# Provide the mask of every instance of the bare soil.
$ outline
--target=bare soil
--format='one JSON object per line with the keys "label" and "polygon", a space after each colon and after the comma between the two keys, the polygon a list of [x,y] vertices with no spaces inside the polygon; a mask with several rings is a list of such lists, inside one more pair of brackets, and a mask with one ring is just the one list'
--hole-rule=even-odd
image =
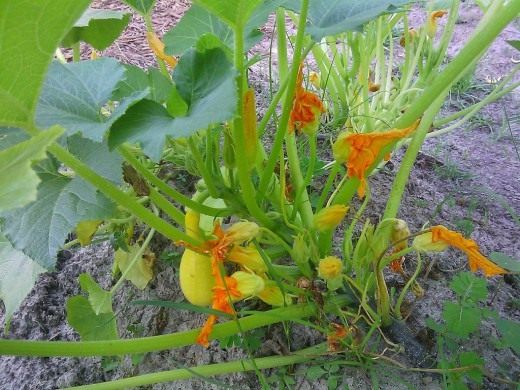
{"label": "bare soil", "polygon": [[[425,223],[440,224],[469,233],[480,245],[484,253],[499,251],[520,259],[520,145],[519,90],[485,108],[476,121],[441,137],[427,141],[411,175],[400,211],[400,218],[405,219],[412,229],[418,229]],[[241,348],[222,349],[215,341],[208,350],[195,346],[145,355],[135,364],[127,356],[116,365],[98,358],[34,358],[0,357],[0,389],[52,389],[104,381],[152,372],[239,359],[248,356]],[[41,276],[32,292],[13,319],[9,338],[47,340],[79,340],[78,335],[67,325],[64,305],[66,298],[80,293],[77,277],[81,272],[88,272],[106,289],[115,283],[111,278],[113,250],[107,244],[100,244],[74,251],[61,253],[56,271]],[[121,338],[157,335],[196,328],[202,325],[205,317],[186,312],[130,305],[131,300],[142,299],[182,300],[175,268],[165,261],[157,261],[155,278],[144,292],[127,283],[119,292],[114,302]],[[466,258],[458,252],[450,251],[427,258],[431,271],[426,279],[423,274],[418,280],[426,292],[425,297],[413,304],[409,325],[417,335],[425,332],[425,318],[430,317],[439,320],[443,301],[455,299],[447,286],[455,273],[466,268]],[[481,99],[486,88],[506,73],[520,56],[504,40],[518,38],[518,23],[513,23],[501,35],[476,69],[472,88],[458,94],[453,93],[443,109],[442,116],[453,111],[455,104]],[[485,360],[487,369],[506,379],[518,380],[520,373],[519,357],[508,349],[497,350],[488,339],[498,333],[492,324],[484,322],[480,336],[473,337],[465,348],[477,351]],[[134,14],[133,22],[119,40],[102,54],[144,67],[154,65],[153,57],[146,44],[142,19]],[[520,320],[518,278],[500,278],[489,280],[490,300],[487,304],[497,310],[503,318]],[[443,381],[436,375],[378,368],[379,386],[384,389],[441,389]],[[249,373],[222,376],[208,381],[197,379],[152,386],[153,389],[205,389],[228,388],[261,389],[257,376]],[[383,210],[394,175],[398,168],[402,152],[397,152],[390,164],[369,179],[374,199],[366,216],[376,223]],[[189,5],[188,1],[158,0],[154,15],[154,25],[160,33],[166,32],[182,15]],[[464,2],[450,55],[456,55],[482,15],[476,6]],[[368,389],[372,384],[369,372],[361,369],[346,369],[340,373],[339,388]],[[269,330],[259,354],[264,356],[284,352],[287,348],[281,329],[275,326]],[[293,350],[320,342],[321,336],[300,326],[294,326],[291,339]],[[294,389],[327,389],[326,380],[308,381],[304,376],[307,366],[294,368],[296,382]],[[264,91],[268,89],[267,66],[254,68],[254,86]],[[94,7],[128,9],[113,0],[94,1]],[[486,377],[483,389],[509,389],[507,385]],[[267,37],[256,49],[264,55],[270,51]],[[401,284],[400,279],[389,274],[389,283]],[[413,366],[415,362],[401,358],[402,363]],[[83,57],[88,58],[89,49],[83,47]],[[284,388],[280,379],[273,387]],[[273,371],[266,376],[277,374]]]}

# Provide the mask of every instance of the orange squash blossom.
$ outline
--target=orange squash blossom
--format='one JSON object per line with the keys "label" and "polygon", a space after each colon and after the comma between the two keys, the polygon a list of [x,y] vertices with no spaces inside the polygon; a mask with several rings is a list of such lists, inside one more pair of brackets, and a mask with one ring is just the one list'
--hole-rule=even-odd
{"label": "orange squash blossom", "polygon": [[507,273],[507,271],[494,263],[490,260],[483,256],[476,242],[470,239],[465,238],[460,233],[450,230],[443,226],[439,225],[431,228],[432,238],[433,243],[440,241],[443,241],[451,246],[456,248],[466,253],[471,272],[475,272],[480,269],[486,277],[488,277]]}

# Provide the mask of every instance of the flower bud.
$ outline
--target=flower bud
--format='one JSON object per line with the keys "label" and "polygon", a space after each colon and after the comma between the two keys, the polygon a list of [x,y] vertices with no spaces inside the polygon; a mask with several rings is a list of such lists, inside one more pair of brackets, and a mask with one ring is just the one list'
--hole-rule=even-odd
{"label": "flower bud", "polygon": [[320,260],[318,267],[318,273],[321,278],[328,280],[334,279],[341,275],[343,267],[343,263],[338,257],[334,256],[329,256]]}
{"label": "flower bud", "polygon": [[237,283],[236,287],[242,296],[237,299],[244,299],[244,298],[258,295],[260,292],[264,290],[265,286],[264,280],[260,277],[254,274],[241,271],[239,271],[232,274],[231,278],[235,279]]}
{"label": "flower bud", "polygon": [[411,235],[410,231],[405,220],[398,219],[394,222],[391,237],[391,239],[394,244],[396,251],[400,251],[404,249],[408,246],[408,242],[405,239]]}
{"label": "flower bud", "polygon": [[325,208],[321,210],[314,216],[313,223],[315,228],[319,231],[329,231],[337,227],[343,219],[348,211],[349,207],[344,205],[334,205]]}
{"label": "flower bud", "polygon": [[437,19],[441,18],[448,13],[446,10],[438,10],[431,13],[428,18],[427,29],[427,33],[429,37],[433,39],[435,36],[437,29]]}
{"label": "flower bud", "polygon": [[246,247],[238,246],[234,246],[228,255],[227,260],[238,264],[250,270],[259,275],[264,275],[267,271],[267,267],[263,259],[258,251],[254,245],[250,245]]}
{"label": "flower bud", "polygon": [[412,245],[414,249],[423,252],[440,252],[446,250],[449,246],[445,241],[439,241],[433,242],[433,236],[431,232],[427,232],[418,236],[414,238]]}
{"label": "flower bud", "polygon": [[319,74],[313,71],[309,73],[309,80],[313,86],[317,89],[320,89],[321,85],[321,79]]}
{"label": "flower bud", "polygon": [[339,134],[337,139],[333,145],[333,154],[335,159],[337,163],[342,164],[346,162],[348,157],[350,153],[350,146],[347,140],[348,135],[349,137],[349,132],[343,132]]}
{"label": "flower bud", "polygon": [[234,224],[226,231],[226,235],[236,244],[240,244],[251,240],[256,237],[259,233],[259,227],[256,223],[247,221],[242,221]]}
{"label": "flower bud", "polygon": [[272,306],[281,306],[288,305],[292,303],[290,296],[289,297],[286,293],[285,298],[281,290],[274,281],[270,280],[264,280],[265,286],[261,292],[257,294],[257,297],[266,303]]}

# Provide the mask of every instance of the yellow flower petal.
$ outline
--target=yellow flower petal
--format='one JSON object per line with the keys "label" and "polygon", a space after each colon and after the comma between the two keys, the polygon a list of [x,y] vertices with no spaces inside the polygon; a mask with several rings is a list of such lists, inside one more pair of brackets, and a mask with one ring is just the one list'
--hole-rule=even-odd
{"label": "yellow flower petal", "polygon": [[343,269],[343,263],[338,257],[334,256],[329,256],[325,258],[320,260],[318,267],[318,273],[320,277],[326,280],[337,278],[341,273]]}
{"label": "yellow flower petal", "polygon": [[314,226],[317,230],[322,231],[329,231],[337,227],[344,218],[349,208],[348,206],[342,205],[332,205],[334,206],[327,207],[321,210],[315,215],[313,220]]}

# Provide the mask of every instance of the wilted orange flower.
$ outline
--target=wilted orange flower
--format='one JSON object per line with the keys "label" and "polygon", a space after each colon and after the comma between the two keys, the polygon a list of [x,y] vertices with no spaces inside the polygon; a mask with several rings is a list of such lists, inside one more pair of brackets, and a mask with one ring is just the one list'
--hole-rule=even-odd
{"label": "wilted orange flower", "polygon": [[391,270],[395,273],[397,273],[403,275],[405,274],[405,272],[403,268],[403,265],[405,258],[406,257],[402,256],[390,262],[389,266]]}
{"label": "wilted orange flower", "polygon": [[296,85],[295,95],[289,121],[289,132],[294,132],[295,129],[308,135],[313,134],[316,130],[319,123],[320,114],[326,111],[325,110],[323,103],[317,95],[307,90],[303,86],[303,66],[300,64]]}
{"label": "wilted orange flower", "polygon": [[442,241],[460,250],[465,252],[468,257],[468,261],[471,271],[475,272],[480,268],[486,277],[508,273],[505,269],[501,268],[481,254],[480,250],[476,242],[470,239],[466,239],[460,233],[450,230],[443,226],[439,225],[440,226],[435,226],[430,229],[432,234],[432,242]]}
{"label": "wilted orange flower", "polygon": [[[410,127],[403,129],[394,129],[382,132],[362,133],[355,133],[345,132],[341,133],[333,146],[333,151],[337,162],[345,162],[348,176],[357,178],[361,181],[358,190],[358,194],[361,199],[365,196],[367,170],[375,163],[382,150],[394,142],[407,136],[416,129],[420,121],[418,120]],[[389,153],[384,159],[389,160]]]}
{"label": "wilted orange flower", "polygon": [[333,330],[327,336],[328,351],[333,352],[337,352],[342,350],[341,341],[347,337],[350,333],[349,329],[343,325],[335,323],[331,323]]}
{"label": "wilted orange flower", "polygon": [[150,31],[147,34],[147,38],[149,45],[155,56],[168,64],[171,68],[175,67],[177,63],[177,59],[175,57],[165,54],[164,50],[165,46],[158,36],[154,32]]}
{"label": "wilted orange flower", "polygon": [[432,39],[435,35],[437,30],[437,19],[441,18],[448,13],[446,10],[440,10],[430,13],[428,20],[427,29],[428,34]]}

